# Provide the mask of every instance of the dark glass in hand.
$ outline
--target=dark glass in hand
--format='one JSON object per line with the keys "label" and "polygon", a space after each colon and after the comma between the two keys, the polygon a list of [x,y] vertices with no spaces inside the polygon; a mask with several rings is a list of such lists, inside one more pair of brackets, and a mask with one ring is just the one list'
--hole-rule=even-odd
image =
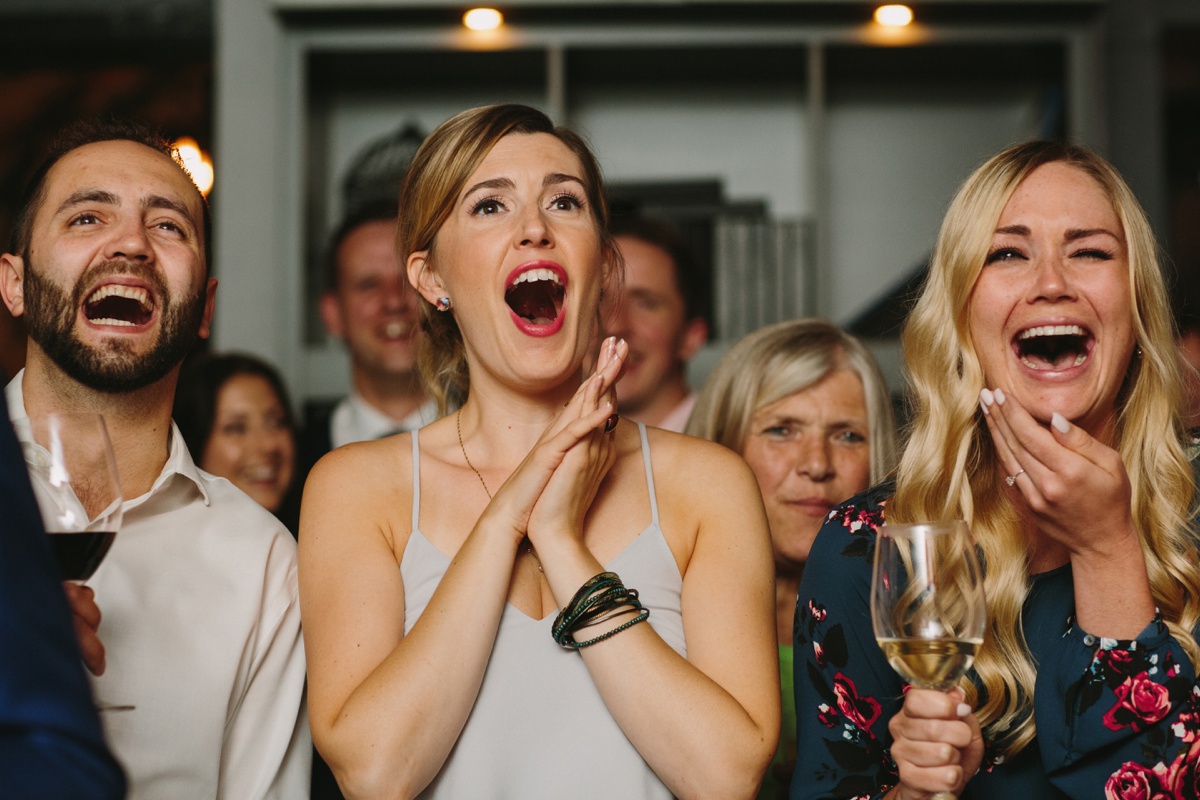
{"label": "dark glass in hand", "polygon": [[70,531],[62,532],[54,531],[49,538],[52,550],[63,580],[86,581],[91,577],[104,558],[115,539],[116,531]]}

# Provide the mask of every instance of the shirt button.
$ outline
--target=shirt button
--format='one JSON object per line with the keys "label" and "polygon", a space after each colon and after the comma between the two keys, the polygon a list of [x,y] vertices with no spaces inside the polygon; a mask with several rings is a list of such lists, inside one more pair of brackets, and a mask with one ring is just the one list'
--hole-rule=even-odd
{"label": "shirt button", "polygon": [[1089,647],[1096,645],[1096,637],[1090,634],[1086,634],[1083,639],[1084,644]]}

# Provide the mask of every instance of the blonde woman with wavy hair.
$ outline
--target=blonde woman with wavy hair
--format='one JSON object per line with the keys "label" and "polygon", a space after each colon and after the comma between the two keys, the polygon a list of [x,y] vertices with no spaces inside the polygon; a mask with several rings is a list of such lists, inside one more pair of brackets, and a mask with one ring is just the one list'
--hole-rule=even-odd
{"label": "blonde woman with wavy hair", "polygon": [[890,475],[895,466],[896,436],[889,392],[877,363],[861,342],[823,319],[800,319],[767,326],[745,336],[722,357],[701,390],[685,433],[718,442],[743,456],[755,474],[766,507],[775,564],[776,618],[783,702],[783,723],[780,745],[757,798],[761,800],[786,797],[796,754],[796,728],[793,702],[793,619],[797,590],[812,541],[832,508]]}
{"label": "blonde woman with wavy hair", "polygon": [[[1200,787],[1200,688],[1197,684],[1200,568],[1188,513],[1194,488],[1179,416],[1181,384],[1164,281],[1145,213],[1117,172],[1094,151],[1045,140],[1015,146],[990,159],[963,184],[946,214],[923,292],[905,326],[904,344],[915,404],[914,420],[896,478],[835,511],[813,548],[797,604],[796,643],[805,648],[805,692],[797,697],[801,757],[793,784],[793,798],[871,796],[920,800],[942,790],[982,798],[1057,796],[1131,798],[1194,796]],[[910,521],[964,518],[971,524],[985,558],[989,626],[971,673],[950,693],[904,688],[875,645],[866,608],[875,531],[885,520]]]}

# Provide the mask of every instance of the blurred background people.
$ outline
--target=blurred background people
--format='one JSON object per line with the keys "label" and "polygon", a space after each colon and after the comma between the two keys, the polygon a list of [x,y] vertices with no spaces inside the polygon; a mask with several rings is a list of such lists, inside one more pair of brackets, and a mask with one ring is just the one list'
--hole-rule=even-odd
{"label": "blurred background people", "polygon": [[697,397],[685,379],[687,363],[708,340],[708,325],[702,311],[707,288],[700,279],[693,256],[680,235],[665,222],[644,218],[614,219],[612,231],[625,263],[624,280],[618,296],[609,299],[604,313],[609,334],[624,338],[631,348],[625,371],[616,387],[622,414],[636,421],[678,432],[683,430]]}
{"label": "blurred background people", "polygon": [[423,386],[416,364],[420,333],[417,295],[395,253],[397,207],[394,200],[369,202],[349,215],[337,229],[331,245],[326,288],[320,299],[320,315],[329,333],[343,341],[350,354],[352,393],[337,404],[328,414],[317,414],[307,422],[301,440],[301,469],[304,476],[320,456],[332,449],[353,442],[369,440],[416,428],[436,419],[436,404]]}
{"label": "blurred background people", "polygon": [[798,586],[807,556],[817,533],[833,507],[886,477],[895,465],[896,435],[888,389],[874,358],[858,340],[822,319],[802,319],[770,325],[743,338],[717,364],[700,393],[685,432],[725,445],[743,456],[757,478],[768,516],[775,562],[777,628],[783,698],[783,728],[780,744],[758,797],[785,798],[796,755],[796,721],[794,713],[792,627]]}
{"label": "blurred background people", "polygon": [[296,451],[295,426],[287,391],[277,371],[265,361],[246,354],[203,354],[187,362],[182,369],[173,407],[173,416],[196,463],[207,472],[227,479],[284,522],[294,534],[296,530],[295,506],[288,503],[295,473]]}

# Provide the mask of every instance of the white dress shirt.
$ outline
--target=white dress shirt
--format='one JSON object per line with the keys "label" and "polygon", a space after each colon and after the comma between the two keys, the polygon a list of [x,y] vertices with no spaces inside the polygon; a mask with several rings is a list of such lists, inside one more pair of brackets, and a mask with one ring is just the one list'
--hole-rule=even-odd
{"label": "white dress shirt", "polygon": [[[226,480],[198,470],[173,423],[168,460],[149,493],[124,501],[124,520],[110,551],[88,584],[103,615],[98,634],[106,649],[106,672],[91,685],[99,702],[136,705],[134,710],[101,713],[107,741],[129,777],[129,800],[292,800],[309,796],[311,741],[304,702],[305,662],[300,629],[295,540],[273,516]],[[25,417],[21,371],[5,389],[12,420]]]}
{"label": "white dress shirt", "polygon": [[685,397],[657,426],[662,429],[683,433],[692,411],[698,399],[698,392],[690,391]]}
{"label": "white dress shirt", "polygon": [[431,398],[402,420],[395,420],[372,406],[355,392],[339,402],[330,418],[331,447],[336,448],[353,442],[368,441],[399,432],[417,429],[437,420],[437,403]]}

